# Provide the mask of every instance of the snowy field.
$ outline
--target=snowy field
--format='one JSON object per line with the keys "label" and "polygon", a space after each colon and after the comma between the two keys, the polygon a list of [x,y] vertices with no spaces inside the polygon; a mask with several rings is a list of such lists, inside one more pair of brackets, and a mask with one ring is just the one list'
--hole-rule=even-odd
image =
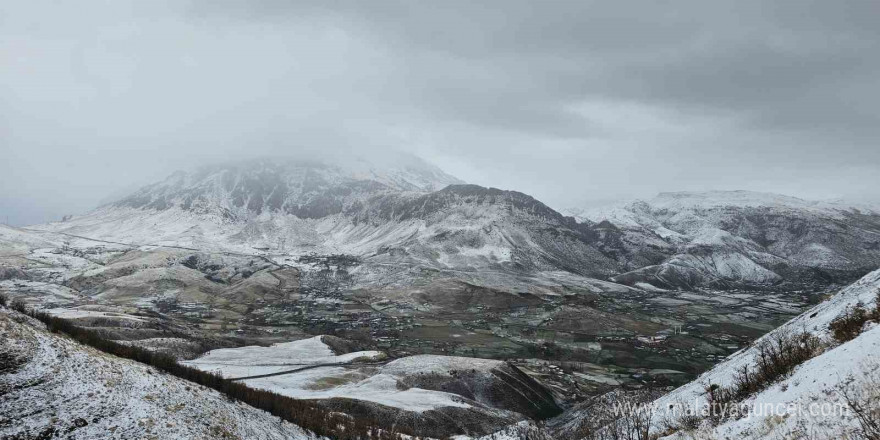
{"label": "snowy field", "polygon": [[248,386],[269,390],[300,399],[316,399],[347,398],[371,402],[415,412],[420,412],[445,407],[471,407],[459,396],[451,393],[400,386],[400,380],[411,375],[428,374],[449,375],[451,371],[460,370],[488,371],[503,365],[501,361],[459,357],[424,355],[402,358],[383,365],[375,364],[385,356],[379,351],[365,351],[336,355],[319,337],[262,347],[248,347],[214,350],[186,364],[207,371],[217,372],[227,378],[240,378],[262,376],[243,380]]}
{"label": "snowy field", "polygon": [[252,346],[238,348],[213,350],[197,359],[186,362],[186,364],[204,371],[216,372],[227,378],[235,378],[277,373],[306,367],[322,365],[338,365],[347,364],[357,361],[375,361],[385,357],[384,353],[377,351],[362,351],[338,355],[334,354],[330,347],[321,341],[321,336],[316,336],[312,338],[277,344],[268,347]]}
{"label": "snowy field", "polygon": [[144,319],[139,317],[122,313],[110,312],[95,310],[91,310],[80,308],[56,308],[54,309],[47,309],[46,312],[54,316],[65,319],[101,318],[120,320],[125,320],[139,322],[147,322]]}
{"label": "snowy field", "polygon": [[376,403],[409,411],[420,412],[446,407],[470,408],[461,397],[454,394],[417,388],[402,389],[398,385],[398,376],[368,370],[354,370],[337,367],[322,367],[298,373],[248,380],[244,382],[251,387],[271,390],[287,396],[304,399],[347,398]]}

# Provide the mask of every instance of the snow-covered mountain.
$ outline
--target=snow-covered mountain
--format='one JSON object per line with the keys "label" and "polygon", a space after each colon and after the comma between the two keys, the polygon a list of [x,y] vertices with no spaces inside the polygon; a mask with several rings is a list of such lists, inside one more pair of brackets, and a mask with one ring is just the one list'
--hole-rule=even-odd
{"label": "snow-covered mountain", "polygon": [[565,216],[526,194],[465,184],[422,160],[406,157],[377,163],[352,158],[333,162],[264,159],[207,167],[191,172],[181,172],[86,215],[35,228],[122,243],[182,246],[195,249],[295,256],[313,253],[355,255],[368,263],[406,265],[486,274],[489,269],[521,274],[560,270],[592,278],[599,278],[644,289],[759,287],[797,288],[805,284],[825,284],[850,281],[880,266],[880,210],[841,203],[813,202],[780,195],[749,192],[664,193],[651,200],[638,201],[609,209],[579,212],[573,218]]}
{"label": "snow-covered mountain", "polygon": [[693,286],[770,285],[786,281],[826,281],[838,278],[851,278],[880,266],[880,209],[868,206],[835,202],[815,202],[774,194],[739,191],[663,193],[650,200],[632,202],[621,206],[573,212],[580,221],[598,225],[607,246],[616,249],[627,271],[615,277],[616,281],[632,285],[647,284],[663,288],[685,288]]}
{"label": "snow-covered mountain", "polygon": [[110,206],[163,210],[175,207],[198,213],[220,214],[232,218],[246,218],[266,212],[291,214],[304,219],[319,218],[338,213],[354,202],[369,195],[385,191],[431,191],[462,182],[416,157],[403,155],[391,161],[376,163],[358,158],[342,158],[331,162],[311,159],[267,158],[203,167],[191,172],[177,172],[161,182],[144,187],[133,194],[110,204]]}
{"label": "snow-covered mountain", "polygon": [[39,230],[65,233],[114,242],[169,245],[203,249],[254,253],[255,249],[285,255],[347,253],[382,264],[395,263],[415,264],[439,269],[470,270],[478,268],[517,271],[564,270],[583,275],[607,277],[617,272],[617,262],[592,245],[599,235],[589,224],[578,223],[523,193],[464,184],[434,167],[410,158],[382,169],[364,162],[341,164],[291,160],[257,160],[177,173],[163,181],[141,189],[127,197],[72,220],[34,227]]}

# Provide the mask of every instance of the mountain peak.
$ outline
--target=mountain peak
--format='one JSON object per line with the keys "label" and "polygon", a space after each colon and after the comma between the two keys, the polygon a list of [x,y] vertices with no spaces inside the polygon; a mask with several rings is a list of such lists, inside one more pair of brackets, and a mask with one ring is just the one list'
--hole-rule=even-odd
{"label": "mountain peak", "polygon": [[384,191],[428,192],[463,182],[415,156],[403,155],[369,158],[349,156],[332,159],[306,157],[258,158],[203,166],[191,171],[177,171],[162,181],[142,188],[131,195],[111,204],[118,207],[162,210],[175,206],[186,210],[236,216],[261,213],[265,211],[293,214],[303,218],[316,218],[341,212],[345,205],[374,193]]}

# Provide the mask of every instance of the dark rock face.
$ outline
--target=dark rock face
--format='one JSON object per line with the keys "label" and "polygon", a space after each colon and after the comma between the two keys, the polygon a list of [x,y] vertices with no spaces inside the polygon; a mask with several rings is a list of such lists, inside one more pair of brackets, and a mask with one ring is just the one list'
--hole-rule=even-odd
{"label": "dark rock face", "polygon": [[321,335],[321,341],[331,349],[335,355],[341,355],[358,351],[364,349],[358,343],[345,339],[330,335]]}
{"label": "dark rock face", "polygon": [[24,280],[28,280],[31,278],[24,271],[19,268],[11,267],[0,267],[0,280],[19,279]]}

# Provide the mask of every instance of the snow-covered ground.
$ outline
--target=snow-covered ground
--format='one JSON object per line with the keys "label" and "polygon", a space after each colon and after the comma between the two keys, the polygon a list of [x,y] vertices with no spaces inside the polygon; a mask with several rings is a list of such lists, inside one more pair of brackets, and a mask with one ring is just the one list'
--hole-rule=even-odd
{"label": "snow-covered ground", "polygon": [[[868,324],[862,334],[852,341],[837,345],[830,339],[829,324],[847,309],[860,302],[872,308],[880,290],[880,269],[867,275],[826,301],[814,307],[760,339],[756,343],[780,333],[807,331],[831,345],[826,351],[798,366],[790,376],[749,398],[739,406],[748,410],[746,417],[728,421],[714,427],[705,424],[696,432],[679,432],[672,438],[731,438],[766,439],[786,438],[794,433],[812,438],[845,438],[858,425],[853,413],[846,408],[840,391],[842,386],[856,385],[863,381],[880,378],[880,325]],[[664,422],[681,416],[684,410],[701,411],[707,407],[706,388],[711,384],[729,386],[733,382],[736,372],[744,366],[755,366],[757,351],[753,346],[733,355],[689,384],[677,389],[654,402],[658,413],[654,419],[656,433],[662,431]]]}
{"label": "snow-covered ground", "polygon": [[853,431],[857,426],[855,415],[847,405],[841,393],[840,386],[855,386],[880,377],[880,327],[875,326],[851,341],[830,350],[802,364],[791,377],[750,398],[741,404],[755,409],[749,416],[720,425],[713,430],[717,438],[747,438],[751,439],[774,438],[794,432],[826,438],[843,438],[847,435],[855,436]]}
{"label": "snow-covered ground", "polygon": [[5,357],[23,360],[23,365],[0,374],[0,438],[48,438],[54,435],[72,439],[122,439],[145,438],[178,439],[211,438],[273,439],[312,439],[316,437],[295,425],[242,403],[233,401],[215,391],[166,375],[151,367],[102,353],[46,331],[41,324],[7,309],[0,308],[0,351]]}
{"label": "snow-covered ground", "polygon": [[337,367],[323,367],[296,373],[243,381],[249,386],[273,391],[283,395],[304,399],[317,399],[346,398],[375,403],[417,413],[447,407],[470,408],[469,404],[456,394],[417,388],[400,388],[398,377],[390,374],[358,371]]}
{"label": "snow-covered ground", "polygon": [[284,343],[275,344],[269,347],[251,346],[236,348],[213,350],[198,358],[184,363],[204,371],[216,372],[227,378],[235,378],[277,373],[283,371],[295,370],[304,367],[320,365],[338,365],[347,364],[357,361],[373,361],[381,359],[386,355],[380,351],[361,351],[338,355],[334,354],[330,347],[321,340],[322,336],[316,336],[311,338]]}
{"label": "snow-covered ground", "polygon": [[55,241],[31,234],[18,228],[0,224],[0,257],[4,256],[23,255],[28,254],[30,250],[39,248],[52,247],[60,244],[60,240]]}
{"label": "snow-covered ground", "polygon": [[243,380],[248,386],[270,390],[295,398],[313,399],[348,398],[376,403],[409,411],[420,412],[445,407],[466,408],[470,406],[455,394],[417,388],[406,388],[399,386],[399,379],[407,375],[432,373],[447,374],[454,369],[476,369],[485,370],[500,366],[504,362],[478,359],[437,356],[414,356],[396,360],[382,366],[358,366],[358,362],[381,360],[385,354],[375,351],[363,351],[337,355],[318,337],[263,347],[248,347],[214,350],[199,358],[185,364],[207,371],[217,372],[227,378],[236,378],[265,375],[271,376]]}
{"label": "snow-covered ground", "polygon": [[91,310],[87,308],[56,308],[44,310],[56,317],[67,319],[98,318],[105,318],[119,320],[125,320],[137,322],[146,322],[144,319],[136,316],[120,313],[95,310]]}

